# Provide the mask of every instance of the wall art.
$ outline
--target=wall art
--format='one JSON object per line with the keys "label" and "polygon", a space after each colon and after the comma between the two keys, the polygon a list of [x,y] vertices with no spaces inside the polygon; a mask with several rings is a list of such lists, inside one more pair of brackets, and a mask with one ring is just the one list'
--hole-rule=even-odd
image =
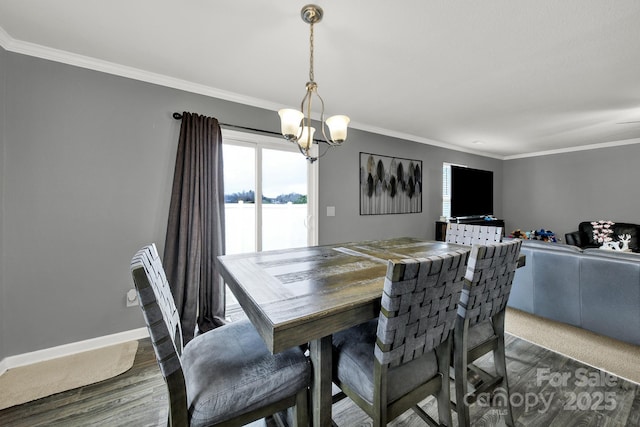
{"label": "wall art", "polygon": [[373,154],[360,152],[360,215],[400,214],[405,213],[422,213],[422,161]]}

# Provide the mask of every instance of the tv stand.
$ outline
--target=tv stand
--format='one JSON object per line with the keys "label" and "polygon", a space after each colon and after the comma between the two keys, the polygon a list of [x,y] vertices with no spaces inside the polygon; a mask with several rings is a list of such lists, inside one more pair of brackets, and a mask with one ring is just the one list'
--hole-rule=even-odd
{"label": "tv stand", "polygon": [[[461,217],[457,218],[455,222],[460,223],[475,225],[482,225],[499,227],[503,227],[503,237],[505,234],[505,225],[504,220],[500,219],[485,220],[484,217]],[[435,226],[435,240],[440,241],[445,241],[447,225],[449,222],[440,221],[436,221]]]}
{"label": "tv stand", "polygon": [[462,223],[466,223],[471,224],[480,221],[492,221],[490,220],[485,220],[485,218],[489,216],[487,215],[480,215],[476,216],[467,216],[454,218],[450,218],[448,222]]}

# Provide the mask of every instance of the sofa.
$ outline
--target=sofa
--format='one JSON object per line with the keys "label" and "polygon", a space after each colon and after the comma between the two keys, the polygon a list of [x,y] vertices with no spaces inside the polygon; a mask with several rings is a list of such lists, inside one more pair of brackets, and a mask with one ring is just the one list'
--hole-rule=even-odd
{"label": "sofa", "polygon": [[546,318],[579,327],[632,344],[640,345],[640,254],[619,252],[592,248],[582,249],[578,247],[564,244],[529,240],[524,240],[520,252],[526,256],[525,266],[517,269],[513,282],[508,306]]}
{"label": "sofa", "polygon": [[[601,243],[595,242],[593,235],[593,226],[590,221],[580,222],[577,231],[565,234],[565,244],[576,246],[583,249],[588,248],[596,248],[602,245]],[[614,240],[619,240],[617,236],[628,234],[632,237],[628,247],[634,252],[640,252],[640,225],[629,223],[619,223],[615,222],[612,227],[613,229],[611,236]]]}

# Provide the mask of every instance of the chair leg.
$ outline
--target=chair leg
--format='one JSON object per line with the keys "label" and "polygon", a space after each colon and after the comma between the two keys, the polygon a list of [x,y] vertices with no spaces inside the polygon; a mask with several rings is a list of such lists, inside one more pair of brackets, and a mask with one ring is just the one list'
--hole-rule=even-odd
{"label": "chair leg", "polygon": [[388,410],[387,401],[387,387],[388,383],[387,380],[388,366],[382,366],[377,360],[374,364],[374,378],[377,378],[374,382],[374,387],[372,427],[383,427],[387,425]]}
{"label": "chair leg", "polygon": [[441,426],[452,426],[450,394],[450,382],[449,371],[453,340],[453,333],[451,333],[448,339],[437,348],[436,351],[440,373],[442,380],[440,389],[437,393],[436,396],[438,408],[438,420]]}
{"label": "chair leg", "polygon": [[297,394],[296,399],[296,404],[293,408],[293,419],[294,427],[308,427],[309,423],[309,418],[308,405],[309,399],[308,390],[304,389]]}
{"label": "chair leg", "polygon": [[493,351],[494,364],[497,375],[503,378],[503,387],[506,393],[507,399],[507,413],[505,416],[505,422],[507,426],[514,427],[515,425],[513,418],[513,411],[510,400],[510,394],[507,375],[506,362],[504,331],[505,312],[504,310],[493,316],[492,322],[493,320],[494,333],[496,333],[498,340],[496,346]]}
{"label": "chair leg", "polygon": [[387,425],[386,420],[387,409],[385,404],[384,408],[380,405],[378,405],[373,407],[372,422],[372,427],[384,427]]}
{"label": "chair leg", "polygon": [[458,426],[469,427],[470,423],[469,407],[465,399],[468,391],[468,386],[467,367],[468,363],[467,350],[463,343],[467,343],[468,327],[468,320],[458,317],[456,326],[454,330],[454,348],[453,352],[454,356],[455,387],[456,391],[456,410],[458,418]]}

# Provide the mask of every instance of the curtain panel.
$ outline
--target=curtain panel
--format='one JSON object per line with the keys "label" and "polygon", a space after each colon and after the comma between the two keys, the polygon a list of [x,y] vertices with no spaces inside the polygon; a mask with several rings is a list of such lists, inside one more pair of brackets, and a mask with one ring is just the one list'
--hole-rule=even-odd
{"label": "curtain panel", "polygon": [[216,257],[224,254],[225,242],[225,226],[222,138],[220,127],[217,119],[184,112],[182,118],[174,174],[163,261],[168,280],[180,315],[184,344],[190,341],[196,333],[202,333],[224,324],[225,306],[225,287],[216,265]]}

